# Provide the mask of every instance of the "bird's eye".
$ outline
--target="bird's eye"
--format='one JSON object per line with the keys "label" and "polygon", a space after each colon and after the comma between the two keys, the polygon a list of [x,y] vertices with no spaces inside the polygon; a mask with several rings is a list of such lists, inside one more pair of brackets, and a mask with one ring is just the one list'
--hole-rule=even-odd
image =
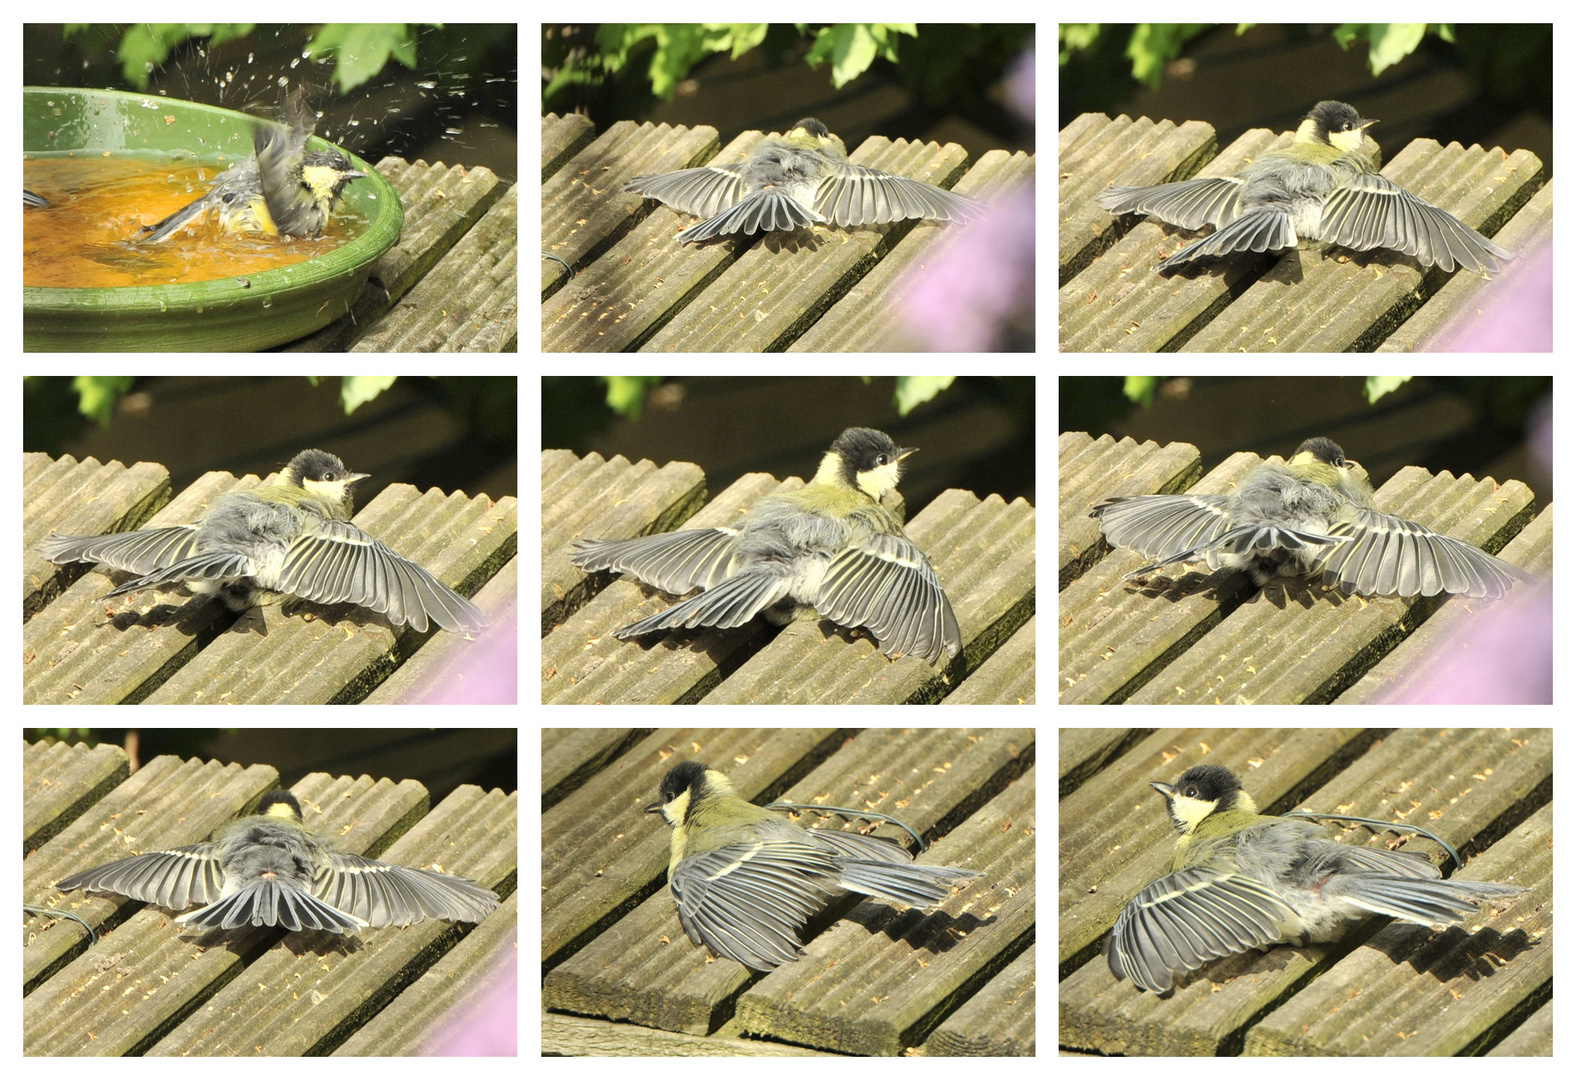
{"label": "bird's eye", "polygon": [[888,463],[888,455],[884,454],[879,454],[876,462],[880,465],[884,465]]}
{"label": "bird's eye", "polygon": [[1184,790],[1184,794],[1189,797],[1198,797],[1199,793],[1199,789],[1195,786],[1190,786]]}

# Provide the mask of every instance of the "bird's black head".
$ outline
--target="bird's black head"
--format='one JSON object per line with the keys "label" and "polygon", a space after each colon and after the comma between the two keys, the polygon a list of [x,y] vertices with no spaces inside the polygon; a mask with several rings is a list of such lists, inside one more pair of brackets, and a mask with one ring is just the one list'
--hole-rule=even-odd
{"label": "bird's black head", "polygon": [[1242,786],[1239,779],[1228,768],[1218,765],[1198,765],[1184,772],[1174,786],[1176,793],[1185,797],[1205,801],[1213,801],[1224,807],[1231,805]]}
{"label": "bird's black head", "polygon": [[1307,114],[1298,130],[1296,141],[1322,143],[1332,146],[1344,154],[1362,150],[1366,127],[1377,121],[1363,119],[1352,106],[1337,101],[1324,101],[1319,103]]}
{"label": "bird's black head", "polygon": [[686,761],[672,768],[664,777],[659,786],[659,805],[655,808],[648,808],[648,812],[657,812],[662,804],[669,803],[686,790],[699,790],[710,767],[695,761]]}
{"label": "bird's black head", "polygon": [[896,487],[901,474],[901,460],[913,452],[915,448],[900,448],[887,434],[868,428],[848,428],[834,441],[828,454],[835,457],[838,478],[847,486],[863,491],[877,501],[887,492]]}
{"label": "bird's black head", "polygon": [[321,483],[334,483],[351,474],[338,457],[330,453],[314,449],[303,451],[296,455],[286,467],[285,472],[298,486],[310,481]]}
{"label": "bird's black head", "polygon": [[256,815],[281,818],[299,823],[303,820],[299,803],[294,794],[286,790],[275,790],[264,795],[260,801],[255,812]]}
{"label": "bird's black head", "polygon": [[299,183],[321,204],[331,203],[338,197],[347,183],[355,179],[364,178],[367,174],[356,169],[345,155],[336,151],[312,151],[303,156],[299,174]]}
{"label": "bird's black head", "polygon": [[661,813],[670,825],[677,826],[687,821],[695,808],[713,796],[734,796],[734,790],[725,775],[699,762],[689,761],[675,766],[664,777],[659,786],[659,802],[645,808],[647,813]]}
{"label": "bird's black head", "polygon": [[1243,791],[1239,780],[1229,769],[1218,765],[1202,765],[1186,770],[1173,786],[1160,783],[1150,784],[1167,800],[1167,808],[1178,831],[1184,835],[1191,835],[1204,820],[1212,815],[1236,809],[1257,812],[1253,802]]}
{"label": "bird's black head", "polygon": [[296,455],[283,471],[279,483],[305,489],[332,508],[338,508],[332,512],[348,521],[353,510],[355,485],[370,474],[351,473],[339,458],[332,454],[319,450],[306,450]]}
{"label": "bird's black head", "polygon": [[1306,118],[1314,120],[1326,136],[1353,131],[1359,131],[1367,124],[1375,121],[1365,121],[1354,107],[1338,101],[1322,101],[1311,109]]}
{"label": "bird's black head", "polygon": [[1339,468],[1348,466],[1348,462],[1341,447],[1328,437],[1315,437],[1306,440],[1298,447],[1294,458],[1307,453],[1319,461]]}

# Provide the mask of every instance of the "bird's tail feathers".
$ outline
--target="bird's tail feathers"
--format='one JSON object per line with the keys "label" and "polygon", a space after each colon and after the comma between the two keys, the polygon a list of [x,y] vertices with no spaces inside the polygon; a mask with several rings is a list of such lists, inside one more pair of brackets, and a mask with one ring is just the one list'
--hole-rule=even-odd
{"label": "bird's tail feathers", "polygon": [[249,574],[253,569],[252,559],[239,553],[211,552],[188,558],[130,580],[100,598],[107,599],[139,590],[197,580],[213,581]]}
{"label": "bird's tail feathers", "polygon": [[195,219],[208,210],[211,204],[206,198],[198,198],[151,226],[143,227],[136,238],[142,242],[155,243],[164,240],[189,222]]}
{"label": "bird's tail feathers", "polygon": [[1395,878],[1355,875],[1343,882],[1335,879],[1325,886],[1326,893],[1336,895],[1364,910],[1423,925],[1434,926],[1459,925],[1466,917],[1479,914],[1485,902],[1517,896],[1530,890],[1523,887],[1486,882],[1434,881],[1411,878]]}
{"label": "bird's tail feathers", "polygon": [[1171,564],[1205,559],[1212,568],[1222,565],[1222,556],[1238,557],[1290,552],[1304,555],[1309,561],[1324,556],[1350,541],[1351,537],[1327,535],[1269,524],[1249,524],[1234,528],[1207,542],[1134,571],[1127,576],[1132,577],[1147,574]]}
{"label": "bird's tail feathers", "polygon": [[616,638],[625,639],[676,627],[692,628],[701,626],[725,628],[743,625],[764,609],[778,602],[786,593],[786,582],[780,574],[746,570],[691,598],[666,609],[654,616],[622,628],[615,633]]}
{"label": "bird's tail feathers", "polygon": [[208,906],[178,917],[175,922],[185,928],[213,929],[232,929],[245,926],[280,926],[292,931],[317,930],[340,933],[363,929],[368,925],[366,921],[329,905],[309,894],[277,879],[270,878],[253,882],[234,894]]}
{"label": "bird's tail feathers", "polygon": [[914,864],[900,865],[887,862],[851,862],[843,862],[839,884],[852,891],[880,897],[921,908],[934,906],[947,898],[954,885],[982,876],[980,872],[955,868]]}

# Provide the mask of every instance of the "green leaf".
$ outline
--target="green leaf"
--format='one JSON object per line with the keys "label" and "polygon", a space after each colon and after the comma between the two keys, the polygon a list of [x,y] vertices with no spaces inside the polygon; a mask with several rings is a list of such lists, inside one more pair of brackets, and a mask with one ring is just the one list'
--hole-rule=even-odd
{"label": "green leaf", "polygon": [[96,377],[78,376],[73,379],[73,388],[77,391],[79,399],[79,412],[94,420],[101,426],[108,426],[117,402],[131,387],[134,381],[133,377],[100,376]]}
{"label": "green leaf", "polygon": [[340,399],[345,412],[348,416],[360,405],[373,399],[394,384],[398,377],[391,376],[356,376],[341,378]]}
{"label": "green leaf", "polygon": [[1158,377],[1139,377],[1129,376],[1124,379],[1123,394],[1129,399],[1147,408],[1151,406],[1160,381]]}
{"label": "green leaf", "polygon": [[950,386],[954,380],[954,376],[905,377],[901,376],[896,379],[894,402],[901,416],[906,415],[918,405],[928,401]]}
{"label": "green leaf", "polygon": [[1365,379],[1365,393],[1370,404],[1374,403],[1387,394],[1398,389],[1413,377],[1408,376],[1386,377],[1376,377],[1370,376]]}
{"label": "green leaf", "polygon": [[305,49],[311,57],[332,57],[335,62],[334,80],[342,94],[378,76],[392,59],[412,70],[416,67],[416,34],[410,24],[396,23],[350,24],[323,24]]}

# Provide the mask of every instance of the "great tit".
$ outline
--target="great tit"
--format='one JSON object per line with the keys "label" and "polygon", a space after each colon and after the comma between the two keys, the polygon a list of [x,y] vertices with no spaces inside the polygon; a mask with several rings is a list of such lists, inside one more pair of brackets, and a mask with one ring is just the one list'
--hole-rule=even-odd
{"label": "great tit", "polygon": [[887,223],[912,218],[965,221],[984,212],[978,201],[918,180],[851,163],[842,140],[813,117],[799,121],[786,136],[758,141],[743,164],[714,165],[636,177],[623,188],[706,220],[676,235],[681,243],[701,242],[723,234],[786,231],[831,222],[843,227]]}
{"label": "great tit", "polygon": [[1174,225],[1195,230],[1212,223],[1217,230],[1159,263],[1158,270],[1170,270],[1194,259],[1242,251],[1276,251],[1297,246],[1300,240],[1322,241],[1355,250],[1390,249],[1415,258],[1424,268],[1439,264],[1447,273],[1459,265],[1476,270],[1498,271],[1497,261],[1515,257],[1453,216],[1403,189],[1377,172],[1372,156],[1361,149],[1366,128],[1377,121],[1363,119],[1351,105],[1324,100],[1307,113],[1288,148],[1265,153],[1235,177],[1209,177],[1147,187],[1113,187],[1098,195],[1099,206],[1113,213],[1146,213]]}
{"label": "great tit", "polygon": [[253,124],[254,156],[220,174],[207,194],[151,226],[144,227],[139,238],[150,243],[162,241],[187,224],[216,209],[220,229],[227,233],[249,232],[307,238],[320,236],[347,183],[368,175],[352,167],[350,160],[337,150],[306,152],[305,147],[315,126],[315,115],[306,102],[304,87],[299,86],[284,108],[284,127]]}
{"label": "great tit", "polygon": [[961,633],[953,610],[927,557],[904,531],[901,521],[879,501],[898,484],[902,460],[915,450],[897,447],[888,435],[868,428],[849,428],[834,441],[810,483],[796,491],[759,499],[739,526],[689,530],[623,540],[576,540],[570,559],[583,570],[618,570],[676,596],[701,587],[701,594],[615,632],[620,640],[677,627],[736,627],[761,614],[780,624],[817,613],[843,627],[867,627],[886,656],[916,655],[934,664],[961,651]]}
{"label": "great tit", "polygon": [[212,841],[128,857],[67,877],[55,885],[62,893],[77,889],[118,894],[178,911],[192,904],[205,905],[174,920],[184,928],[211,930],[263,925],[341,933],[372,927],[407,926],[429,917],[478,923],[500,905],[497,894],[464,877],[387,863],[339,851],[331,840],[306,830],[299,803],[292,793],[281,790],[264,795],[255,814],[221,827]]}
{"label": "great tit", "polygon": [[739,797],[724,773],[690,760],[672,768],[659,785],[660,800],[645,812],[660,813],[672,828],[669,883],[683,928],[693,942],[755,970],[768,971],[800,957],[799,933],[810,918],[847,891],[923,908],[933,907],[948,897],[953,886],[984,875],[978,871],[914,864],[906,850],[891,840],[835,830],[805,829]]}
{"label": "great tit", "polygon": [[1323,573],[1323,584],[1361,595],[1433,596],[1441,592],[1498,599],[1518,580],[1533,581],[1527,572],[1466,543],[1411,521],[1377,511],[1366,472],[1329,438],[1319,437],[1305,440],[1288,463],[1259,465],[1231,495],[1157,495],[1108,498],[1091,511],[1111,545],[1134,549],[1153,562],[1127,575],[1137,577],[1176,563],[1203,560],[1210,569],[1246,569],[1261,587],[1277,576],[1304,577]]}
{"label": "great tit", "polygon": [[419,632],[427,631],[429,619],[450,631],[478,632],[488,625],[480,610],[430,574],[350,522],[354,485],[369,474],[352,474],[336,456],[318,449],[299,452],[272,483],[219,496],[208,515],[193,524],[98,536],[49,536],[39,544],[40,555],[54,562],[98,562],[140,575],[105,594],[104,600],[141,589],[184,584],[194,593],[219,596],[234,612],[273,602],[287,595],[325,604],[349,602],[385,615],[395,625],[409,624]]}
{"label": "great tit", "polygon": [[1141,990],[1169,992],[1176,976],[1217,958],[1277,944],[1333,941],[1343,936],[1353,921],[1379,914],[1427,926],[1455,926],[1480,913],[1483,904],[1526,893],[1528,888],[1487,882],[1440,881],[1440,872],[1425,855],[1329,841],[1311,821],[1259,815],[1256,804],[1229,769],[1215,764],[1190,767],[1174,785],[1150,783],[1163,797],[1179,835],[1169,873],[1143,889],[1124,908],[1101,949],[1116,979],[1129,978]]}

